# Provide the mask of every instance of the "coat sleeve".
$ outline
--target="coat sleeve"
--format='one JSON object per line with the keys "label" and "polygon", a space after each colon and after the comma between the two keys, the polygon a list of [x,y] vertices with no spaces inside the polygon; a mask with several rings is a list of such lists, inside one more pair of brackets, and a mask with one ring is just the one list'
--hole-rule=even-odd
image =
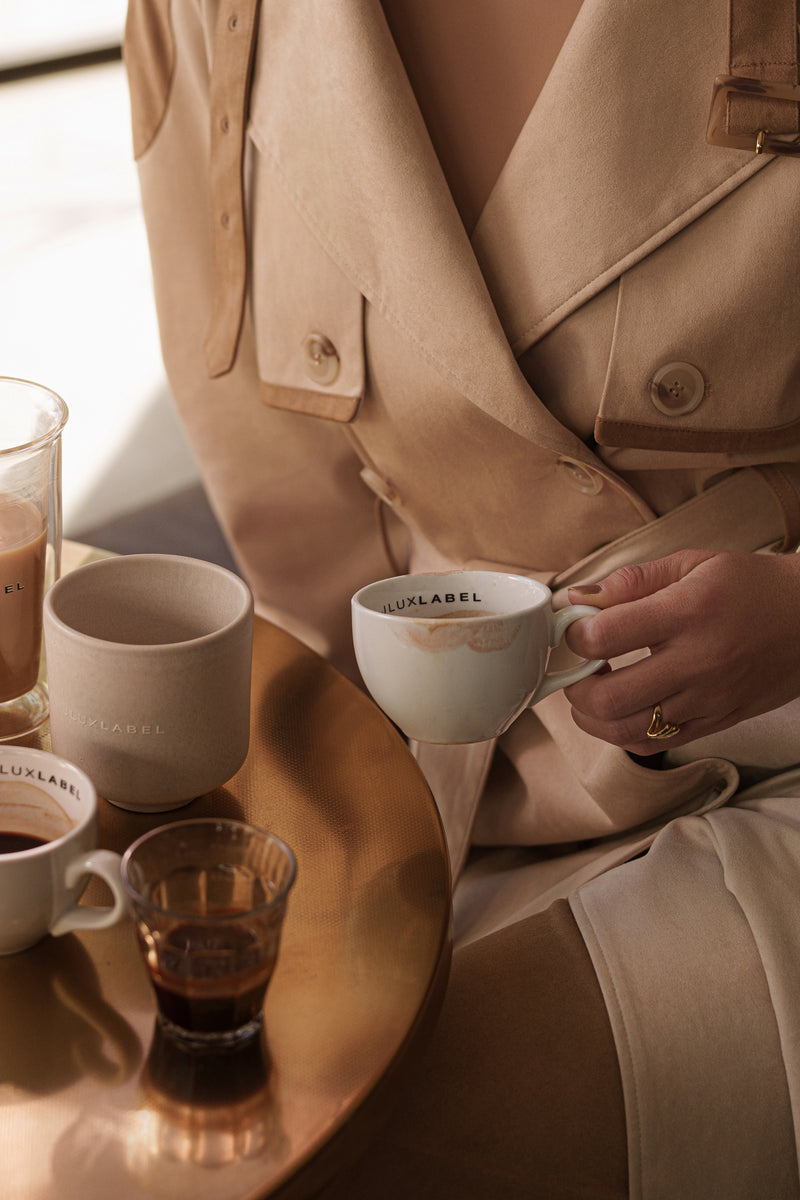
{"label": "coat sleeve", "polygon": [[255,592],[257,611],[296,634],[350,675],[355,674],[349,626],[349,596],[369,579],[392,573],[375,513],[375,498],[360,478],[361,466],[339,424],[287,412],[264,404],[260,391],[249,299],[245,308],[238,348],[232,368],[212,379],[209,375],[204,346],[212,308],[213,262],[209,176],[210,122],[209,102],[217,4],[162,0],[131,0],[126,30],[125,59],[130,89],[134,147],[150,252],[163,358],[175,406],[196,457],[212,505],[245,577]]}

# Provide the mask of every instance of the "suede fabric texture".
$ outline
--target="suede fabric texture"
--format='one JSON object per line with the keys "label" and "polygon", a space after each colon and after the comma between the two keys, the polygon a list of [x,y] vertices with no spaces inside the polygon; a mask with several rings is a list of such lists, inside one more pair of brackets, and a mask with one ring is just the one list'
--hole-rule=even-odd
{"label": "suede fabric texture", "polygon": [[[378,0],[262,0],[253,29],[257,39],[241,165],[248,255],[246,290],[220,288],[213,257],[223,182],[212,149],[227,93],[216,72],[250,60],[227,53],[228,0],[188,0],[169,5],[169,20],[138,21],[126,51],[131,87],[139,166],[166,369],[214,508],[262,612],[353,673],[348,598],[363,583],[400,571],[487,565],[531,574],[557,588],[681,545],[791,552],[800,538],[800,295],[795,263],[800,195],[797,161],[707,145],[705,130],[714,77],[748,60],[743,40],[730,47],[727,0],[646,0],[634,6],[586,0],[469,238],[463,227]],[[539,952],[526,932],[553,901],[570,900],[609,1008],[624,1088],[632,1196],[798,1196],[796,1030],[787,1004],[800,959],[784,933],[797,881],[796,796],[781,774],[800,762],[798,702],[647,767],[577,731],[563,696],[555,695],[521,718],[497,746],[417,749],[446,824],[454,870],[457,943],[489,972],[495,957]],[[237,338],[230,370],[217,375],[204,350],[220,313]],[[506,1031],[520,1074],[532,1070],[525,1041],[499,1005],[494,1033]],[[692,368],[695,392],[658,393],[660,373],[675,363]],[[765,778],[766,798],[742,817],[743,785]],[[746,826],[748,870],[730,871],[731,856]],[[673,920],[657,923],[673,887],[682,895]],[[461,1116],[447,1109],[438,1135],[447,1142]],[[745,100],[734,107],[737,127],[748,121]],[[530,1132],[522,1100],[516,1137]],[[163,107],[152,97],[153,78],[164,88]],[[762,1167],[770,1186],[752,1192]],[[464,1175],[451,1153],[452,1181]]]}

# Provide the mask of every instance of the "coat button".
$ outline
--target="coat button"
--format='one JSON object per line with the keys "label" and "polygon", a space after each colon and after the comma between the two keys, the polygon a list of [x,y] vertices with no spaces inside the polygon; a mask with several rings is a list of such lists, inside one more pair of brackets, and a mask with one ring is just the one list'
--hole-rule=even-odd
{"label": "coat button", "polygon": [[575,490],[588,495],[594,495],[600,492],[604,483],[601,475],[583,464],[569,458],[562,458],[558,460],[557,469],[561,478],[571,487]]}
{"label": "coat button", "polygon": [[303,346],[305,362],[305,374],[316,383],[325,386],[332,384],[339,374],[340,364],[339,356],[333,343],[324,334],[316,333],[311,333],[304,339]]}
{"label": "coat button", "polygon": [[684,362],[672,362],[663,366],[656,371],[650,384],[650,399],[656,409],[668,416],[679,416],[690,412],[697,408],[704,398],[706,387],[703,375],[694,365]]}

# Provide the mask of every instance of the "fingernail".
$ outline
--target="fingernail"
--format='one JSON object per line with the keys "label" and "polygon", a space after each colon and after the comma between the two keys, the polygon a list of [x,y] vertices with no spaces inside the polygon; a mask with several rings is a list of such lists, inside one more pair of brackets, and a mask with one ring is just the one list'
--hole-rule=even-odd
{"label": "fingernail", "polygon": [[579,593],[583,595],[596,595],[602,592],[602,586],[599,584],[586,584],[584,585],[578,585],[571,587],[568,589],[570,593]]}

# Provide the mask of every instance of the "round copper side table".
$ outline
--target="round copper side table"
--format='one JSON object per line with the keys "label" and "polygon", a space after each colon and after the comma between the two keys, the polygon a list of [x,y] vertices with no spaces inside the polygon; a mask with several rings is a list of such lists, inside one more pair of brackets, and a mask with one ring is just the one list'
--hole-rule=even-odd
{"label": "round copper side table", "polygon": [[[451,911],[449,865],[443,833],[430,791],[402,739],[370,699],[317,655],[274,625],[257,619],[254,639],[251,744],[247,762],[228,784],[172,814],[144,815],[121,811],[101,800],[100,845],[120,851],[148,828],[191,816],[223,815],[267,827],[286,840],[298,856],[298,877],[288,908],[280,957],[266,1000],[262,1044],[221,1060],[187,1055],[162,1039],[156,1031],[154,1002],[129,921],[111,930],[48,939],[22,954],[0,958],[0,1150],[3,1160],[3,1200],[151,1200],[246,1200],[308,1196],[365,1146],[371,1127],[390,1111],[394,1075],[417,1047],[438,1012],[450,962]],[[87,548],[65,545],[65,567],[92,557]],[[103,885],[91,883],[85,901],[103,904]],[[48,746],[46,728],[37,741]]]}

